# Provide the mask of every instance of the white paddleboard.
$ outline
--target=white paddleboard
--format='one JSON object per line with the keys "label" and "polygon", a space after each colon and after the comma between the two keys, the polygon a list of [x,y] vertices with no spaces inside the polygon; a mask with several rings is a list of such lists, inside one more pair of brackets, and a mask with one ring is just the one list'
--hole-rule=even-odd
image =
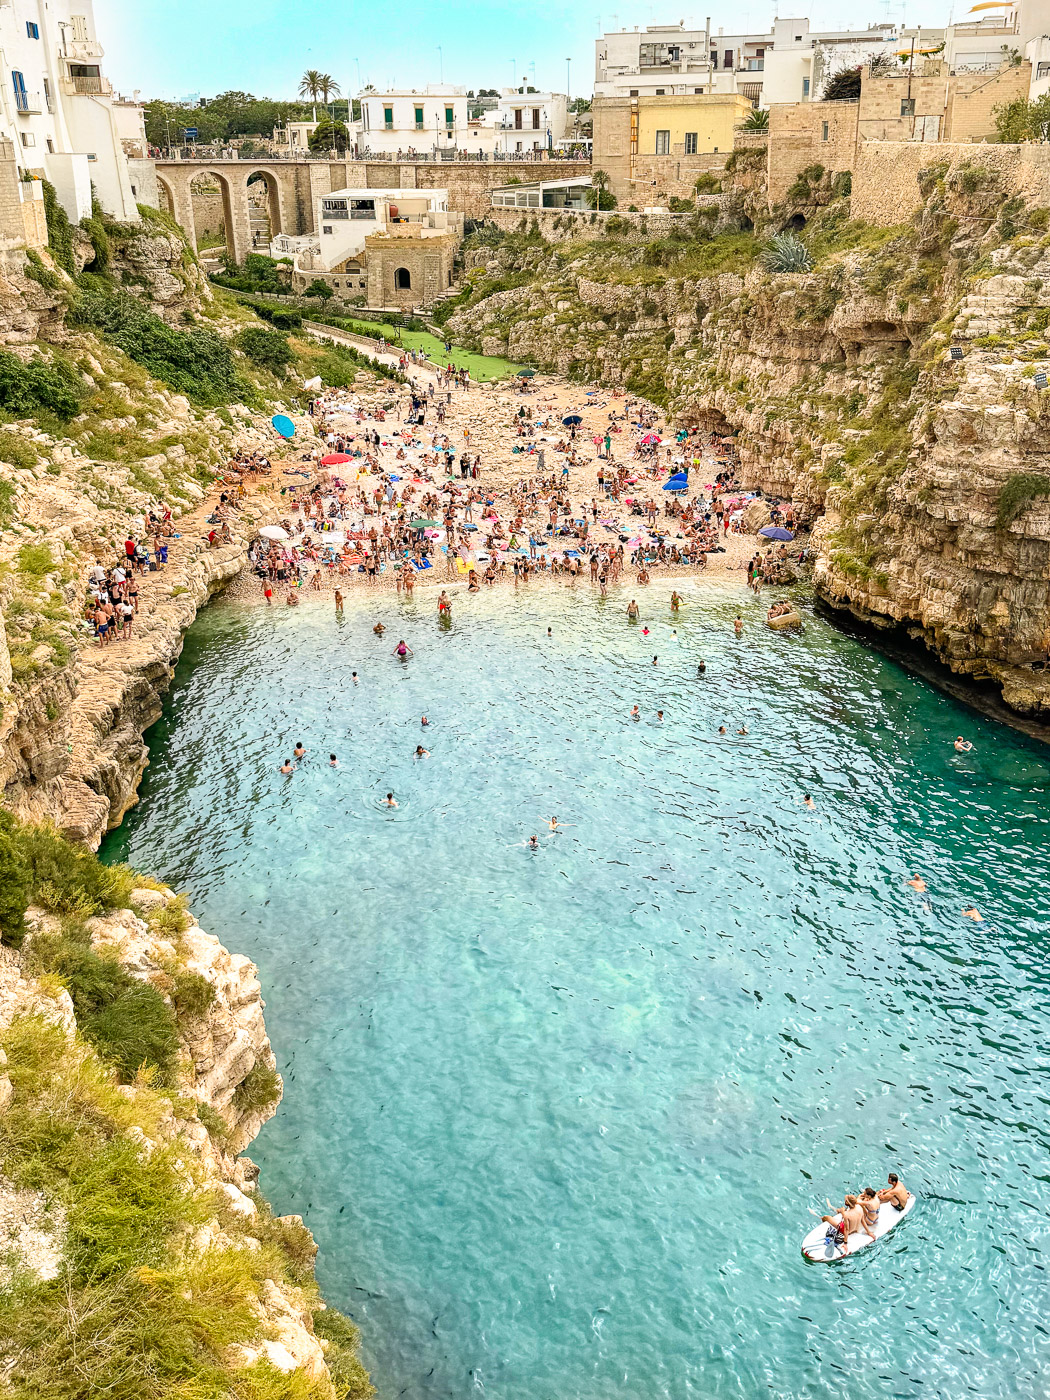
{"label": "white paddleboard", "polygon": [[889,1202],[880,1204],[878,1220],[874,1228],[875,1240],[862,1228],[849,1236],[846,1248],[839,1244],[830,1243],[825,1237],[830,1226],[822,1222],[807,1234],[802,1243],[802,1255],[812,1262],[833,1262],[854,1254],[859,1250],[873,1244],[889,1232],[906,1216],[910,1213],[916,1202],[916,1196],[911,1193],[903,1211],[899,1211]]}

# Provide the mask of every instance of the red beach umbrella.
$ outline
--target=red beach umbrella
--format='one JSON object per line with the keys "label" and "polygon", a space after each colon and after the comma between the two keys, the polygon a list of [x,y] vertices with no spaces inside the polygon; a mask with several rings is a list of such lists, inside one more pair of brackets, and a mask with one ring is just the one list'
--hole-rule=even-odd
{"label": "red beach umbrella", "polygon": [[339,465],[351,462],[353,459],[350,455],[338,452],[327,455],[320,460],[320,465],[325,466]]}

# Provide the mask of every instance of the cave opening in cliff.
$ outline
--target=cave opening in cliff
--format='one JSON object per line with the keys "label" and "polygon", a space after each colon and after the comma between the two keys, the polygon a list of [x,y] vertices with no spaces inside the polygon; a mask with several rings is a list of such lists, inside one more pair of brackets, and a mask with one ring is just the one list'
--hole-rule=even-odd
{"label": "cave opening in cliff", "polygon": [[797,232],[801,231],[807,224],[807,219],[802,213],[794,213],[783,226],[782,232],[792,231]]}

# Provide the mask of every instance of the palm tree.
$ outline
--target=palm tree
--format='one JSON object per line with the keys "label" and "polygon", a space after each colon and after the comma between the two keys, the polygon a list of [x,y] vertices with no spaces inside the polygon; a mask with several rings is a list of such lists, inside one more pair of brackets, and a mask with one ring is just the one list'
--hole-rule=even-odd
{"label": "palm tree", "polygon": [[[324,77],[318,70],[305,70],[298,91],[299,96],[308,98],[312,104],[316,103],[322,91],[321,83]],[[316,122],[316,106],[314,105],[313,118]]]}
{"label": "palm tree", "polygon": [[341,86],[328,74],[319,74],[318,91],[320,98],[326,105],[334,97],[341,95]]}
{"label": "palm tree", "polygon": [[755,108],[749,114],[743,124],[743,129],[747,131],[768,131],[769,125],[769,109]]}

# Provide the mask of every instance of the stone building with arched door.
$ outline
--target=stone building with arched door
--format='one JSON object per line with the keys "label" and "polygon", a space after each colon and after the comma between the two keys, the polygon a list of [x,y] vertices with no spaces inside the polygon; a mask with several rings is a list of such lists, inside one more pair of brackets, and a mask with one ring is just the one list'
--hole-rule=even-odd
{"label": "stone building with arched door", "polygon": [[342,301],[363,298],[369,307],[411,309],[428,307],[448,291],[453,279],[454,262],[463,232],[463,214],[449,210],[447,189],[384,189],[364,187],[335,190],[321,197],[317,214],[318,236],[294,253],[293,286],[301,291],[314,280],[324,281]]}

